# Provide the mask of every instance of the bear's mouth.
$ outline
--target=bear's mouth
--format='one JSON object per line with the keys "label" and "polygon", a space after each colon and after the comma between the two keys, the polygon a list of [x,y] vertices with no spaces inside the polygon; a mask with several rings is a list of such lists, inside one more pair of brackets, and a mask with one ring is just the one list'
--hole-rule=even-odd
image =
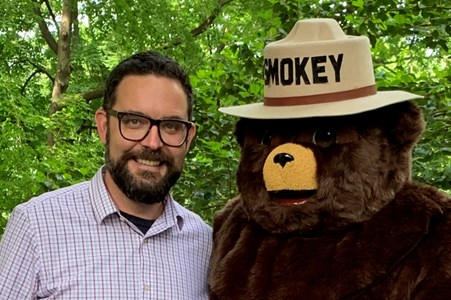
{"label": "bear's mouth", "polygon": [[283,206],[287,206],[300,205],[306,203],[310,198],[316,194],[316,190],[304,190],[300,191],[290,190],[281,190],[279,191],[273,191],[269,192],[269,194],[272,200]]}

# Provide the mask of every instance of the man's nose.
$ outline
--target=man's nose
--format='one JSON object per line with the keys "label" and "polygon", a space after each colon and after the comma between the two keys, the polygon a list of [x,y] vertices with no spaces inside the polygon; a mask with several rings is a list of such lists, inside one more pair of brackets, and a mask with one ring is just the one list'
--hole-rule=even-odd
{"label": "man's nose", "polygon": [[158,126],[154,125],[152,125],[146,137],[140,142],[142,145],[151,149],[158,149],[162,147],[164,145],[162,141],[158,132]]}

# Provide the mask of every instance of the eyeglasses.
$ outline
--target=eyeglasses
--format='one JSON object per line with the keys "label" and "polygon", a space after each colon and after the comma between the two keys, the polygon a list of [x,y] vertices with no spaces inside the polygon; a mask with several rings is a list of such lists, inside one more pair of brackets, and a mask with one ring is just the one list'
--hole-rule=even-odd
{"label": "eyeglasses", "polygon": [[149,117],[134,113],[123,112],[119,112],[112,109],[107,109],[106,112],[110,115],[116,117],[119,121],[119,131],[124,139],[137,142],[142,141],[148,134],[153,125],[157,125],[159,136],[162,142],[168,146],[177,147],[181,146],[187,139],[189,129],[193,126],[193,123],[188,121],[173,119],[165,119],[155,120]]}

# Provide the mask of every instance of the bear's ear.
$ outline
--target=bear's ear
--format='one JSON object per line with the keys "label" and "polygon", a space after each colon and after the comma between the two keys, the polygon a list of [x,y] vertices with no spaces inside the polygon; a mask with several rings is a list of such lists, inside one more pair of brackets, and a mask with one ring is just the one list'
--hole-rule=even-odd
{"label": "bear's ear", "polygon": [[393,145],[397,145],[402,148],[408,148],[414,145],[420,138],[425,126],[421,109],[411,102],[403,102],[384,107],[361,115],[365,120],[367,122],[371,122],[380,128],[384,128],[385,135]]}
{"label": "bear's ear", "polygon": [[235,125],[234,132],[235,137],[239,145],[243,148],[247,144],[251,144],[260,143],[263,135],[266,130],[267,125],[264,120],[252,120],[244,118],[240,118]]}
{"label": "bear's ear", "polygon": [[237,141],[241,148],[242,147],[244,146],[245,133],[246,129],[245,131],[246,125],[245,127],[246,120],[242,118],[240,118],[235,125],[233,134],[234,134]]}
{"label": "bear's ear", "polygon": [[420,138],[425,128],[425,124],[422,112],[420,108],[411,102],[405,102],[397,104],[388,107],[389,113],[386,118],[393,120],[393,124],[391,128],[388,128],[389,136],[392,140],[393,143],[398,144],[403,147],[409,147],[414,145]]}

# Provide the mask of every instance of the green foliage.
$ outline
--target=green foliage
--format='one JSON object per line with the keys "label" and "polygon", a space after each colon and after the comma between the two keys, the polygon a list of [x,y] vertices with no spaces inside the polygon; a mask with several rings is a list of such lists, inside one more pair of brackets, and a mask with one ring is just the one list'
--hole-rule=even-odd
{"label": "green foliage", "polygon": [[[267,0],[259,1],[231,0],[200,0],[184,1],[162,0],[149,1],[101,0],[77,0],[78,16],[75,29],[78,34],[72,38],[71,69],[69,88],[61,101],[63,109],[49,116],[53,81],[56,74],[56,54],[47,44],[38,22],[44,21],[52,38],[56,40],[62,1],[49,0],[49,6],[31,1],[1,1],[0,8],[2,19],[0,26],[0,146],[2,150],[0,158],[0,236],[11,210],[18,204],[38,194],[89,179],[103,162],[103,147],[98,139],[93,119],[94,112],[99,107],[101,99],[84,99],[79,95],[101,88],[109,70],[121,59],[139,50],[152,49],[164,52],[179,61],[189,72],[196,92],[195,117],[198,134],[186,161],[184,174],[173,191],[177,200],[209,221],[214,213],[236,194],[235,174],[239,158],[239,150],[232,134],[236,119],[218,112],[218,107],[257,102],[263,96],[262,51],[267,43],[284,37],[299,18],[335,17],[349,34],[368,36],[372,45],[378,89],[403,89],[425,96],[417,102],[422,106],[428,127],[414,152],[414,178],[451,192],[451,115],[449,54],[451,29],[449,23],[451,12],[448,2],[443,0],[400,1],[396,0],[334,1]],[[46,138],[50,132],[55,133],[56,145],[49,148]],[[40,15],[35,13],[35,8],[40,8]]]}

